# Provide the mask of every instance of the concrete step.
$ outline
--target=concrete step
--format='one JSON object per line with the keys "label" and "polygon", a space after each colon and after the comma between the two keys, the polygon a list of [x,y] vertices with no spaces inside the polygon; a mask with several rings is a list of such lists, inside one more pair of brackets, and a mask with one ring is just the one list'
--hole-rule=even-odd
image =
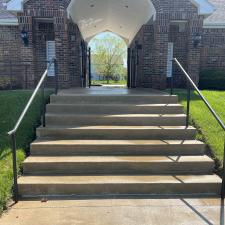
{"label": "concrete step", "polygon": [[140,175],[147,174],[151,175],[154,174],[160,175],[165,174],[192,174],[212,174],[214,167],[214,161],[207,156],[138,156],[90,156],[44,157],[37,157],[31,156],[26,159],[23,164],[23,170],[24,174],[36,175],[45,174],[55,174],[53,175],[62,174],[66,175],[76,174],[80,174],[84,175],[93,174],[93,175],[100,174],[120,174],[118,175],[129,174],[129,175],[138,174]]}
{"label": "concrete step", "polygon": [[186,114],[172,114],[168,115],[164,114],[124,114],[118,115],[120,114],[109,115],[103,114],[105,115],[98,115],[88,114],[90,115],[80,114],[75,115],[69,114],[46,114],[46,121],[47,125],[51,126],[55,126],[59,125],[60,126],[83,125],[101,125],[126,126],[124,125],[133,126],[185,126],[186,122]]}
{"label": "concrete step", "polygon": [[191,126],[187,128],[183,126],[83,126],[63,127],[59,127],[49,126],[45,128],[41,127],[37,129],[37,135],[39,138],[48,137],[58,138],[65,139],[82,139],[93,140],[93,139],[110,140],[158,140],[156,139],[162,140],[166,139],[171,140],[191,140],[195,139],[196,129]]}
{"label": "concrete step", "polygon": [[29,196],[76,195],[108,195],[112,194],[117,195],[119,194],[124,195],[141,195],[145,194],[152,195],[190,195],[219,196],[221,187],[221,180],[218,176],[214,175],[178,176],[169,175],[165,176],[115,176],[109,175],[111,176],[28,176],[20,177],[18,181],[19,187],[19,194],[24,197]]}
{"label": "concrete step", "polygon": [[73,104],[54,104],[50,103],[52,104],[47,105],[47,113],[58,114],[63,114],[61,113],[70,114],[116,114],[114,113],[121,114],[182,114],[184,113],[183,106],[179,104],[79,104],[81,103]]}
{"label": "concrete step", "polygon": [[138,104],[173,104],[173,103],[177,104],[178,102],[178,97],[174,95],[173,96],[165,94],[158,94],[154,95],[57,95],[53,95],[52,94],[50,103],[65,104],[77,104],[75,103],[82,104],[109,104],[118,103],[116,104],[122,103],[129,104],[127,103]]}
{"label": "concrete step", "polygon": [[31,144],[31,155],[36,156],[63,156],[94,155],[136,155],[164,155],[168,156],[175,155],[200,155],[204,154],[205,146],[202,142],[194,140],[130,140],[43,140],[39,139]]}

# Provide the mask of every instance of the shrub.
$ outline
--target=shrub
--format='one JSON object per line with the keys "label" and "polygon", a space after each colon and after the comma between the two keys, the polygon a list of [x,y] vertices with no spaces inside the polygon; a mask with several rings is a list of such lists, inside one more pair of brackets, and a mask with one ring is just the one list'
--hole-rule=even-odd
{"label": "shrub", "polygon": [[221,90],[225,90],[225,71],[217,70],[205,70],[200,73],[199,88],[202,89],[208,89]]}

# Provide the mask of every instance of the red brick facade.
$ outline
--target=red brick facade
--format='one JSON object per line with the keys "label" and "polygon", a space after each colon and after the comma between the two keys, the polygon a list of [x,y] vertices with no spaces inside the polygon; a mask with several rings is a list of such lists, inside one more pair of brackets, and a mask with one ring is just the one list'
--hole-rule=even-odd
{"label": "red brick facade", "polygon": [[223,29],[204,29],[203,32],[203,36],[201,52],[201,62],[200,67],[201,65],[201,70],[210,69],[218,69],[225,70],[225,28]]}
{"label": "red brick facade", "polygon": [[[151,0],[156,10],[156,19],[143,26],[129,46],[135,57],[135,41],[143,47],[137,51],[139,56],[137,69],[138,73],[136,80],[135,85],[139,87],[149,87],[159,89],[165,89],[167,85],[167,64],[168,42],[174,43],[174,57],[178,58],[190,74],[197,84],[200,70],[211,68],[220,68],[225,70],[225,29],[203,29],[203,16],[198,16],[198,10],[190,1],[184,0]],[[67,17],[67,7],[71,0],[30,0],[24,4],[24,8],[23,13],[18,13],[19,27],[14,27],[0,26],[0,60],[6,60],[9,58],[15,61],[31,61],[27,69],[29,74],[28,78],[29,87],[35,86],[47,64],[42,61],[46,61],[46,40],[55,40],[56,46],[56,56],[58,64],[58,71],[60,87],[66,88],[80,86],[81,84],[81,50],[80,46],[83,39],[78,27]],[[176,86],[181,87],[185,85],[185,81],[179,69],[174,65],[173,72]],[[29,34],[29,46],[25,48],[19,36],[20,32],[24,28]],[[196,34],[202,35],[202,41],[198,46],[194,46],[193,39]],[[48,84],[50,85],[54,82],[53,78],[48,78]],[[22,75],[25,72],[21,71]]]}

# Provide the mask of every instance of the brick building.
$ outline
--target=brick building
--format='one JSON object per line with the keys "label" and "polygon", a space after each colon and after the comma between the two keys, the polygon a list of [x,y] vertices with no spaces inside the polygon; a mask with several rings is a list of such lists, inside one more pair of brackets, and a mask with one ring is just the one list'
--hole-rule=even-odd
{"label": "brick building", "polygon": [[[109,30],[123,37],[128,44],[129,54],[129,71],[134,71],[129,73],[130,87],[149,87],[159,89],[165,89],[169,76],[174,75],[176,86],[181,86],[185,84],[184,78],[177,67],[172,65],[171,58],[176,56],[193,78],[195,82],[198,82],[200,71],[206,69],[225,69],[225,5],[224,0],[143,0],[136,1],[132,0],[115,1],[111,0],[12,0],[0,0],[0,61],[4,70],[9,70],[3,62],[17,62],[20,66],[16,68],[17,77],[24,87],[24,80],[29,88],[36,84],[47,65],[46,61],[56,56],[58,70],[58,74],[60,86],[65,88],[81,86],[85,71],[82,65],[86,59],[87,42],[95,35],[104,31]],[[21,38],[21,31],[27,32],[29,39],[29,45],[25,46]],[[53,82],[55,73],[54,68],[49,74],[48,80],[49,86]]]}

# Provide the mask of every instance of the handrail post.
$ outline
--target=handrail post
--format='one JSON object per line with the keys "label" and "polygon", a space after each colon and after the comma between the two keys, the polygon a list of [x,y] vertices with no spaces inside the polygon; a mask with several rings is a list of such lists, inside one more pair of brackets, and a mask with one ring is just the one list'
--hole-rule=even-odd
{"label": "handrail post", "polygon": [[12,138],[12,151],[13,167],[13,178],[14,182],[13,189],[13,198],[16,204],[18,201],[18,189],[17,174],[17,162],[16,147],[16,134],[14,133],[13,132],[11,136]]}
{"label": "handrail post", "polygon": [[9,63],[10,65],[10,88],[12,91],[13,87],[13,83],[12,70],[12,64],[11,59]]}
{"label": "handrail post", "polygon": [[43,81],[42,88],[42,124],[44,128],[46,125],[46,118],[45,117],[46,111],[45,96],[45,81]]}
{"label": "handrail post", "polygon": [[[172,74],[170,78],[170,94],[173,95],[174,91],[173,93],[174,84],[173,71]],[[174,64],[174,60],[170,60],[172,61],[172,64]]]}
{"label": "handrail post", "polygon": [[187,110],[186,125],[187,129],[189,126],[190,112],[190,108],[191,94],[191,89],[189,84],[187,84]]}
{"label": "handrail post", "polygon": [[127,55],[127,86],[129,89],[131,85],[130,84],[130,72],[131,74],[130,68],[130,64],[131,50],[132,49],[128,48]]}
{"label": "handrail post", "polygon": [[27,91],[28,87],[28,73],[27,75],[28,68],[26,67],[28,67],[26,63],[25,68],[25,88]]}
{"label": "handrail post", "polygon": [[170,93],[172,96],[173,94],[173,74],[170,78],[170,90],[171,88]]}
{"label": "handrail post", "polygon": [[224,139],[224,150],[223,165],[223,172],[222,181],[221,194],[221,198],[224,199],[225,197],[225,137]]}
{"label": "handrail post", "polygon": [[89,88],[91,88],[92,84],[92,74],[91,61],[91,49],[90,46],[88,50],[89,62]]}
{"label": "handrail post", "polygon": [[55,75],[55,95],[59,94],[58,93],[58,68],[57,61],[58,60],[54,59],[54,63]]}

